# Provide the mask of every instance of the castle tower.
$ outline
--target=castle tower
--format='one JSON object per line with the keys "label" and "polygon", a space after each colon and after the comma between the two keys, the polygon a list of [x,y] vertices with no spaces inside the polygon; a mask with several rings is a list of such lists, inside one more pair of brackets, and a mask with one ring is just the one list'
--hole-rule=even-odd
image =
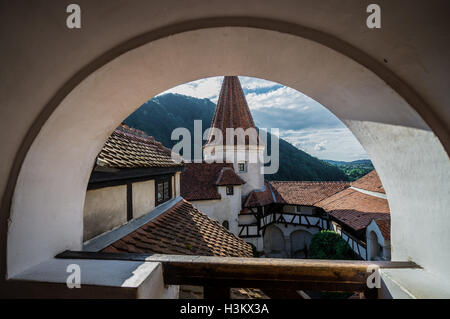
{"label": "castle tower", "polygon": [[212,131],[204,147],[204,157],[206,161],[210,161],[219,162],[223,161],[233,163],[235,171],[246,183],[243,187],[242,192],[243,197],[253,190],[259,190],[264,188],[264,176],[262,171],[263,165],[262,159],[265,146],[261,143],[249,108],[246,100],[239,80],[237,76],[225,76],[223,82],[214,116],[212,121],[211,128],[220,130],[222,136],[222,140]]}

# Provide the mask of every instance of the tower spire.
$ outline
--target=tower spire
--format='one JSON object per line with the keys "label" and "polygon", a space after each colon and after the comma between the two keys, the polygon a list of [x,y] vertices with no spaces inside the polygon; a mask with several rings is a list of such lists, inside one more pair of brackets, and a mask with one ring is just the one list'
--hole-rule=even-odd
{"label": "tower spire", "polygon": [[[242,128],[244,131],[250,128],[256,129],[252,116],[239,80],[237,76],[225,76],[222,85],[219,97],[214,116],[212,121],[211,128],[216,128],[222,131],[224,144],[226,144],[227,139],[226,132],[227,127],[235,129]],[[248,136],[245,136],[245,144],[260,144],[257,134],[253,142]],[[206,144],[211,143],[212,136],[210,135]],[[235,135],[235,144],[239,144],[239,139]]]}

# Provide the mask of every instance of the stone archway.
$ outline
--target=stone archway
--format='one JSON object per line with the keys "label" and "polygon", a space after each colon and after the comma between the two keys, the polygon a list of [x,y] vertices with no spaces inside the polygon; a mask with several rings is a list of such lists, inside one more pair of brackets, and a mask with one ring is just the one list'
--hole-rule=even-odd
{"label": "stone archway", "polygon": [[308,258],[308,256],[309,246],[311,241],[312,235],[310,232],[303,230],[295,230],[297,231],[293,231],[290,235],[291,247],[291,257],[294,258]]}
{"label": "stone archway", "polygon": [[278,227],[274,225],[270,225],[265,229],[264,236],[263,241],[264,239],[264,252],[266,257],[271,257],[282,258],[287,257],[287,255],[284,235],[282,231]]}
{"label": "stone archway", "polygon": [[[7,241],[7,268],[9,277],[66,249],[80,249],[82,239],[82,210],[86,186],[94,158],[111,132],[126,116],[151,97],[175,85],[205,77],[219,75],[243,75],[263,78],[281,83],[301,91],[315,99],[335,113],[354,133],[371,157],[387,191],[392,213],[392,233],[393,259],[402,260],[411,257],[421,265],[447,273],[450,260],[450,251],[435,246],[422,250],[423,242],[431,242],[434,236],[440,236],[442,244],[450,242],[450,236],[441,221],[448,203],[446,186],[450,180],[448,156],[438,139],[421,117],[391,86],[370,68],[359,63],[355,59],[326,46],[322,41],[291,34],[251,27],[226,26],[208,28],[179,33],[153,41],[124,53],[93,71],[69,92],[44,122],[27,152],[15,185]],[[412,235],[419,226],[422,230],[422,238]],[[432,257],[437,253],[445,255],[437,263]],[[426,185],[442,185],[435,190]],[[411,240],[403,240],[411,235]],[[429,211],[425,217],[423,211]]]}

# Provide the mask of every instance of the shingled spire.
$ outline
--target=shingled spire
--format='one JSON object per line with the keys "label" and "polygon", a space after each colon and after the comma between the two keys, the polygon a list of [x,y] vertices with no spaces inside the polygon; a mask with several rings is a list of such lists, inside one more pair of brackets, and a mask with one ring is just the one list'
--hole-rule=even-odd
{"label": "shingled spire", "polygon": [[[212,121],[211,128],[217,128],[221,130],[223,134],[223,142],[225,145],[227,140],[226,133],[226,129],[229,128],[235,128],[233,129],[241,128],[245,131],[249,128],[256,128],[243,91],[239,80],[237,76],[225,76],[222,85],[215,113]],[[245,144],[253,144],[248,137],[247,135],[245,139]],[[210,136],[206,144],[213,142],[211,141],[212,137]],[[260,144],[259,139],[256,135],[256,144]],[[236,145],[238,140],[235,136],[235,143]]]}

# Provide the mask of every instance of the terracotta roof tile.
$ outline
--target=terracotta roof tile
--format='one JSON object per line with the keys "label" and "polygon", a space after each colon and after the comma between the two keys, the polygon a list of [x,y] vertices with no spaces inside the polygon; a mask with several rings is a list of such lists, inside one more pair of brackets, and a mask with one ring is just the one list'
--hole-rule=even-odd
{"label": "terracotta roof tile", "polygon": [[375,221],[379,228],[382,234],[385,239],[390,240],[390,216],[387,216],[383,218],[376,218]]}
{"label": "terracotta roof tile", "polygon": [[215,183],[217,186],[234,185],[240,185],[245,184],[245,181],[238,176],[235,172],[233,168],[234,167],[223,167],[220,171]]}
{"label": "terracotta roof tile", "polygon": [[257,190],[250,192],[244,202],[243,207],[249,208],[268,205],[274,203],[285,203],[284,199],[281,196],[276,189],[275,190],[269,182],[265,180],[264,183],[264,190],[260,191]]}
{"label": "terracotta roof tile", "polygon": [[164,167],[179,166],[183,165],[175,162],[171,157],[171,151],[158,142],[152,137],[147,135],[142,131],[134,129],[123,124],[115,129],[111,136],[109,137],[97,158],[97,165],[101,166],[105,166],[113,168],[132,168],[155,167]]}
{"label": "terracotta roof tile", "polygon": [[373,170],[367,174],[359,179],[351,183],[351,186],[362,189],[374,192],[383,193],[385,193],[385,191],[382,184],[380,179],[376,171],[374,170]]}
{"label": "terracotta roof tile", "polygon": [[296,205],[308,205],[312,206],[316,203],[345,189],[351,186],[346,182],[320,182],[298,181],[271,181],[270,183],[273,189],[278,192],[278,193],[287,204]]}
{"label": "terracotta roof tile", "polygon": [[[211,128],[217,128],[221,130],[223,135],[223,144],[226,144],[227,139],[226,130],[228,128],[241,128],[245,131],[249,128],[256,128],[238,77],[236,76],[225,76],[222,85],[215,113],[212,121]],[[251,140],[247,135],[245,138],[245,144],[258,144],[260,143],[258,135],[255,129],[256,135]],[[212,136],[210,136],[206,144],[214,144],[214,140],[212,140]],[[235,135],[234,144],[241,144]]]}
{"label": "terracotta roof tile", "polygon": [[181,175],[181,196],[188,200],[201,200],[222,199],[217,189],[217,186],[224,185],[241,185],[245,183],[234,171],[232,163],[186,163],[186,170]]}
{"label": "terracotta roof tile", "polygon": [[193,207],[191,203],[182,200],[160,215],[143,226],[128,234],[102,250],[102,252],[155,253],[212,256],[253,257],[251,245],[237,237],[217,222],[213,220],[197,209]]}
{"label": "terracotta roof tile", "polygon": [[325,199],[315,204],[315,206],[321,207],[328,213],[341,222],[357,231],[365,228],[373,218],[384,218],[388,216],[390,212],[389,210],[388,201],[385,199],[365,194],[349,188]]}

